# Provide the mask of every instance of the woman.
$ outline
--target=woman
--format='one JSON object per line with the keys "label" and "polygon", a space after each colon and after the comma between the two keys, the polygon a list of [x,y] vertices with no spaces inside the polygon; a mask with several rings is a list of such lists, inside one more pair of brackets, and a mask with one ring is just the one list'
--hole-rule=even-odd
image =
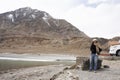
{"label": "woman", "polygon": [[92,71],[94,68],[94,72],[96,72],[97,68],[98,55],[99,55],[101,51],[101,47],[100,49],[98,41],[97,39],[93,39],[92,43],[90,47],[91,54],[90,59],[90,66],[89,70]]}

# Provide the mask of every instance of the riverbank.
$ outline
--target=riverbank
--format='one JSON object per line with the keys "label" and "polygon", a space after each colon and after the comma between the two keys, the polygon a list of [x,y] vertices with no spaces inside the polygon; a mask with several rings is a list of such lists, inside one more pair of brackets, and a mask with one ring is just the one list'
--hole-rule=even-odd
{"label": "riverbank", "polygon": [[26,68],[16,69],[8,70],[7,72],[0,74],[0,80],[50,80],[51,77],[55,74],[56,74],[64,69],[66,66],[62,65],[51,65],[47,66],[42,66],[36,67]]}
{"label": "riverbank", "polygon": [[77,69],[67,70],[64,71],[55,78],[54,80],[120,80],[120,66],[119,68],[120,64],[120,60],[103,60],[103,65],[106,65],[110,67],[101,67],[103,68],[99,70],[95,73],[93,70],[92,72],[86,71],[82,71],[81,69]]}
{"label": "riverbank", "polygon": [[75,64],[75,61],[22,61],[16,60],[18,61],[8,60],[0,60],[0,73],[2,71],[6,71],[12,69],[26,68],[31,67],[39,66],[43,66],[56,65],[61,65],[59,64],[67,65],[71,65]]}
{"label": "riverbank", "polygon": [[[120,80],[120,67],[119,69],[120,64],[120,60],[104,60],[103,63],[103,65],[107,65],[110,67],[108,68],[103,68],[102,66],[102,69],[98,70],[97,73],[87,71],[83,71],[80,69],[71,69],[63,70],[67,67],[70,67],[62,64],[60,65],[52,65],[44,66],[34,67],[26,68],[16,69],[8,70],[7,72],[0,74],[0,80],[49,80],[55,76],[56,74],[57,76],[52,80]],[[59,73],[61,74],[58,74]]]}

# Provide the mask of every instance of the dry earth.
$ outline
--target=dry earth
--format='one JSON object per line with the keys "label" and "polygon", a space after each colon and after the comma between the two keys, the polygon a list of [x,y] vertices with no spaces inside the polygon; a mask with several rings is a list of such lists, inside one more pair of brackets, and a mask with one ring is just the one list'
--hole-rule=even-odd
{"label": "dry earth", "polygon": [[1,73],[0,76],[0,80],[50,80],[51,77],[55,74],[56,74],[61,71],[66,67],[62,65],[50,65],[52,66],[47,66],[37,67],[27,68],[17,69],[4,72],[6,73]]}
{"label": "dry earth", "polygon": [[120,80],[120,66],[119,68],[120,64],[120,61],[112,61],[104,60],[103,63],[103,65],[107,65],[110,67],[108,68],[103,68],[97,71],[97,73],[87,71],[83,71],[79,69],[75,70],[76,69],[72,70],[67,70],[65,71],[54,80]]}
{"label": "dry earth", "polygon": [[19,69],[8,71],[4,73],[1,73],[0,76],[0,80],[50,80],[50,78],[51,78],[55,75],[59,73],[60,73],[60,74],[56,76],[53,80],[120,80],[120,60],[103,60],[103,65],[107,65],[110,67],[108,68],[103,68],[97,71],[97,73],[87,71],[83,71],[80,69],[64,70],[63,69],[67,66],[61,65],[55,65],[45,66],[39,67],[25,68]]}

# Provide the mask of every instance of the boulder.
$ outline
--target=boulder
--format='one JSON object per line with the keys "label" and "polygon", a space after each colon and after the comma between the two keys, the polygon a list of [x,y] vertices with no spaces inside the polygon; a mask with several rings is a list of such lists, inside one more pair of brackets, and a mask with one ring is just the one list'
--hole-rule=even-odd
{"label": "boulder", "polygon": [[[81,69],[84,70],[89,70],[90,63],[90,59],[87,57],[77,57],[76,60],[76,64],[77,66],[81,66]],[[102,65],[102,60],[100,59],[98,59],[98,64],[97,69],[100,69]],[[94,64],[93,63],[93,65],[94,65]]]}

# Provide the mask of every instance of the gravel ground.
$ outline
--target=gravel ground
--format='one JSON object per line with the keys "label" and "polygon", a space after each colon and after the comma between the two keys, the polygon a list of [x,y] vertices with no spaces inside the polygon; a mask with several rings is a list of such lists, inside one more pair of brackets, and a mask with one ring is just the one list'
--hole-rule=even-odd
{"label": "gravel ground", "polygon": [[29,68],[17,69],[8,71],[4,73],[1,73],[0,76],[0,80],[50,80],[51,77],[55,74],[56,74],[61,71],[65,68],[64,65],[49,65],[51,66],[47,66],[35,67]]}
{"label": "gravel ground", "polygon": [[[110,60],[112,61],[107,60],[103,60],[103,65],[107,65],[110,67],[108,68],[103,68],[97,71],[97,73],[87,71],[83,71],[80,69],[62,70],[67,66],[61,65],[56,65],[42,66],[38,67],[26,68],[11,70],[4,73],[1,73],[0,76],[0,80],[50,80],[54,75],[58,74],[55,78],[56,79],[51,79],[52,80],[120,80],[120,60]],[[58,73],[59,73],[60,73],[59,75]]]}
{"label": "gravel ground", "polygon": [[87,71],[83,71],[80,69],[67,70],[65,71],[54,80],[120,80],[120,61],[110,61],[104,60],[103,63],[103,65],[107,65],[111,68],[103,68],[99,70],[98,70],[95,74],[93,70],[92,72]]}

